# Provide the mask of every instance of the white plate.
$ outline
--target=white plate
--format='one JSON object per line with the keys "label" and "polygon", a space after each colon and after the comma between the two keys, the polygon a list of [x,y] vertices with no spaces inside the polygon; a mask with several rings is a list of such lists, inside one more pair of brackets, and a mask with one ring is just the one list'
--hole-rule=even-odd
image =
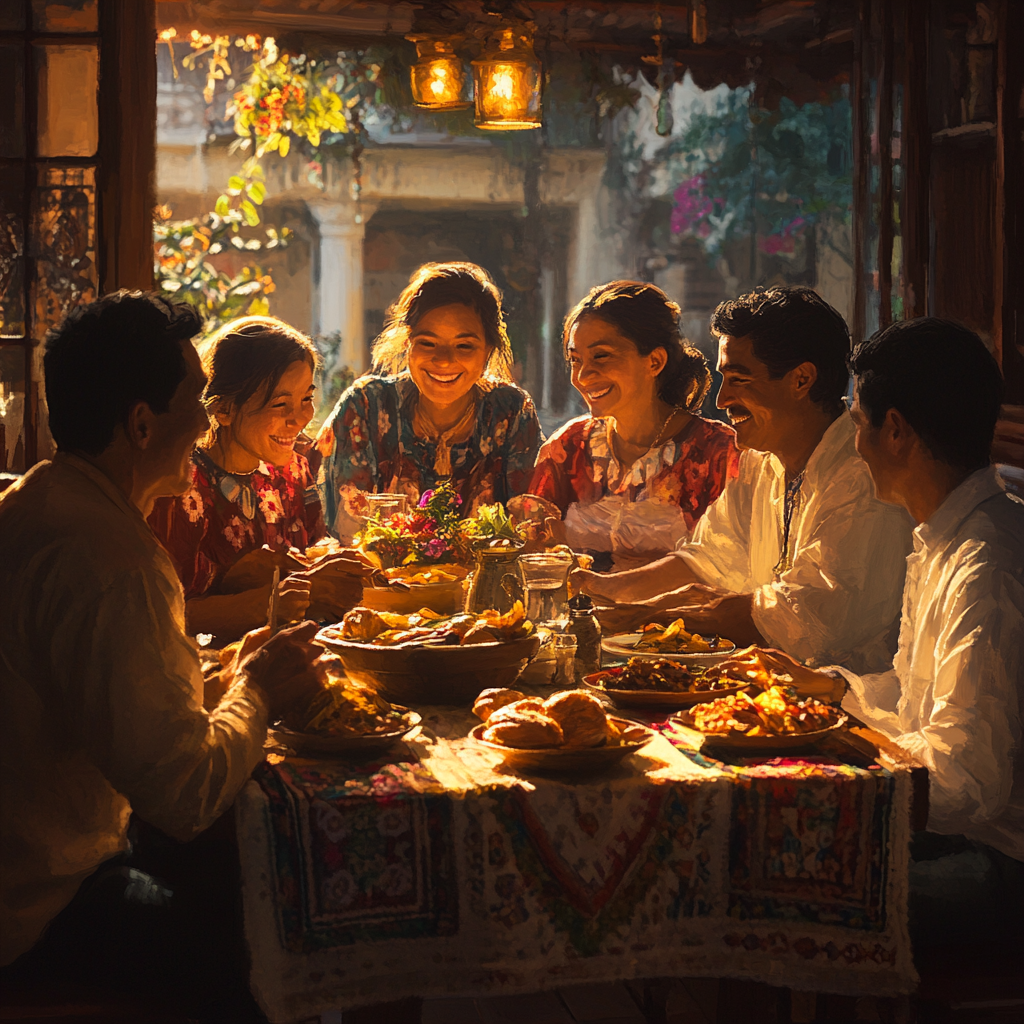
{"label": "white plate", "polygon": [[611,636],[602,640],[602,649],[609,654],[623,658],[638,657],[662,660],[702,666],[709,666],[717,664],[732,656],[738,650],[734,644],[727,649],[709,652],[677,653],[662,653],[646,650],[636,651],[635,646],[642,636],[639,632]]}

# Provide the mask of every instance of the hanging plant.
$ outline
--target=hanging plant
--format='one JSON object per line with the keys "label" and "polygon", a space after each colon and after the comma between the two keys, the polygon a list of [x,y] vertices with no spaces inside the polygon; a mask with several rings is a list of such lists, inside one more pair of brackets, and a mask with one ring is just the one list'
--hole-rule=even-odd
{"label": "hanging plant", "polygon": [[270,226],[265,231],[265,238],[243,238],[239,231],[244,217],[238,210],[230,210],[224,216],[214,213],[188,220],[173,221],[171,207],[163,206],[155,210],[154,235],[155,273],[161,291],[167,298],[188,302],[201,312],[207,332],[238,315],[267,315],[270,311],[268,297],[275,289],[272,276],[258,265],[245,266],[237,274],[229,274],[212,263],[211,258],[234,250],[243,253],[263,252],[286,247],[291,239],[291,232],[285,228],[279,232]]}
{"label": "hanging plant", "polygon": [[314,158],[323,137],[345,134],[350,130],[347,110],[360,100],[359,94],[347,101],[335,88],[339,79],[338,73],[329,73],[327,62],[308,61],[305,56],[293,57],[280,54],[273,39],[269,37],[263,44],[261,59],[254,64],[249,78],[234,95],[226,111],[233,118],[237,149],[250,152],[238,174],[229,178],[227,191],[218,198],[215,211],[222,216],[235,207],[251,227],[260,223],[258,208],[264,202],[266,191],[262,160],[267,154],[276,152],[282,158],[289,154],[293,138],[306,142]]}

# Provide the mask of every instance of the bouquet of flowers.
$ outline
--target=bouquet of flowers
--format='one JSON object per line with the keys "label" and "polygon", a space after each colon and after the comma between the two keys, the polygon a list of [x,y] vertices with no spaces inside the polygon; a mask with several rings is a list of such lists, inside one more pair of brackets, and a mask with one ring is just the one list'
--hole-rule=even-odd
{"label": "bouquet of flowers", "polygon": [[468,547],[459,513],[462,500],[448,480],[434,489],[425,491],[414,510],[370,518],[356,540],[357,545],[365,552],[376,556],[384,569],[409,564],[425,564],[462,561],[468,557]]}
{"label": "bouquet of flowers", "polygon": [[433,564],[471,561],[471,548],[477,544],[498,541],[505,541],[517,544],[522,541],[521,533],[501,503],[481,506],[474,517],[462,520],[459,513],[462,500],[449,480],[435,488],[424,492],[414,510],[371,517],[355,541],[361,550],[376,557],[384,569],[411,564]]}

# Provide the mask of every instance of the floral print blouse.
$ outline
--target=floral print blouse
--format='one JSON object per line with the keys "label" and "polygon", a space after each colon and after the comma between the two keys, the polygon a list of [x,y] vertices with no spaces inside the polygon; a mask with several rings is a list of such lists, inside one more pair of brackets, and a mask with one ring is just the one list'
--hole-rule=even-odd
{"label": "floral print blouse", "polygon": [[[658,449],[650,451],[623,472],[613,452],[609,420],[582,416],[567,423],[547,441],[541,449],[529,491],[556,504],[564,516],[571,504],[589,505],[613,494],[631,502],[654,500],[679,506],[690,530],[738,471],[739,456],[732,427],[693,416],[677,434]],[[609,480],[619,481],[615,489],[610,489]]]}
{"label": "floral print blouse", "polygon": [[[412,506],[426,490],[435,488],[443,478],[435,471],[436,442],[416,436],[412,423],[418,392],[408,373],[393,377],[366,376],[356,381],[342,396],[318,435],[317,446],[323,458],[317,480],[329,530],[344,541],[360,529],[361,493],[406,493]],[[504,501],[526,490],[543,437],[532,399],[525,391],[511,383],[482,381],[478,388],[476,420],[469,438],[451,445],[451,480],[462,499],[462,516],[472,515],[480,505]]]}
{"label": "floral print blouse", "polygon": [[192,485],[183,496],[158,499],[148,521],[151,527],[170,554],[184,588],[186,600],[205,595],[214,588],[226,571],[242,556],[266,544],[275,549],[304,548],[327,536],[319,498],[306,458],[296,452],[287,466],[271,466],[263,462],[251,475],[231,474],[217,466],[204,451],[197,449],[193,452]]}

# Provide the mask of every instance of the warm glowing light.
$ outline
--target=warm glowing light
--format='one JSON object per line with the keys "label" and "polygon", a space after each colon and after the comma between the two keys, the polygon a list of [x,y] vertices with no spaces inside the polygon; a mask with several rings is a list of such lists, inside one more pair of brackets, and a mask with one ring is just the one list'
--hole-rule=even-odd
{"label": "warm glowing light", "polygon": [[453,52],[454,40],[419,35],[406,37],[416,43],[418,59],[411,69],[411,85],[414,102],[421,107],[434,110],[449,110],[465,108],[471,105],[465,94],[467,81],[461,60]]}
{"label": "warm glowing light", "polygon": [[540,127],[540,65],[533,51],[531,37],[523,30],[505,28],[497,45],[487,50],[479,60],[473,62],[476,103],[476,126],[490,130],[520,130]]}

